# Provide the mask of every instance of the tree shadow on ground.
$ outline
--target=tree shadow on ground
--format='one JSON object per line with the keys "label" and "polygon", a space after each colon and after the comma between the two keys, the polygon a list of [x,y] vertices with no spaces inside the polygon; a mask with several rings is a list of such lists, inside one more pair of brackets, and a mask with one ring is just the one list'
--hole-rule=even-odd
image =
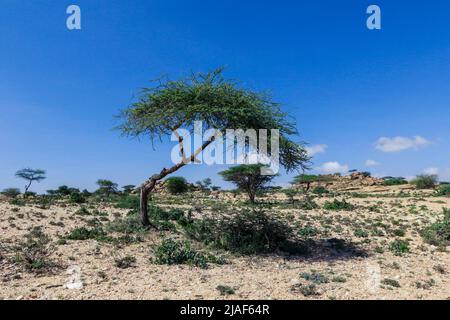
{"label": "tree shadow on ground", "polygon": [[370,256],[370,252],[366,249],[356,244],[344,239],[334,238],[329,238],[325,239],[321,239],[315,240],[311,239],[305,240],[291,241],[287,248],[279,248],[282,250],[276,255],[283,256],[286,260],[317,261],[341,261],[364,258],[368,258]]}

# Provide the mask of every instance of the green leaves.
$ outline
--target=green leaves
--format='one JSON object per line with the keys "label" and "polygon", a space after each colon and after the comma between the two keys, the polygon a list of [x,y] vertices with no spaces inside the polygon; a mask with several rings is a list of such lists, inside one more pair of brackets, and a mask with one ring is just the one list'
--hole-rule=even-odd
{"label": "green leaves", "polygon": [[[193,125],[195,121],[202,121],[205,127],[220,130],[224,136],[226,129],[252,129],[256,130],[263,129],[278,129],[280,133],[280,162],[288,171],[300,168],[305,169],[305,165],[309,159],[303,146],[290,140],[289,136],[297,134],[295,123],[287,120],[287,114],[282,112],[278,103],[272,101],[270,95],[249,90],[241,87],[234,81],[224,79],[222,67],[208,73],[197,73],[185,79],[177,80],[160,80],[152,87],[143,89],[137,102],[121,112],[122,124],[118,127],[125,136],[139,137],[146,135],[153,140],[170,134],[175,130],[182,127],[193,132]],[[257,145],[252,147],[259,149]]]}

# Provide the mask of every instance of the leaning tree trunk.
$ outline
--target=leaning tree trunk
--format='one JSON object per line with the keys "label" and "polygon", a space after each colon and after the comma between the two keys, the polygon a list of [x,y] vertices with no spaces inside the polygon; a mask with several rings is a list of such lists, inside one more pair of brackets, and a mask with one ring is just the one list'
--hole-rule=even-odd
{"label": "leaning tree trunk", "polygon": [[196,160],[196,156],[212,143],[215,139],[215,135],[211,137],[188,158],[185,157],[183,145],[183,138],[179,136],[180,146],[180,150],[182,154],[183,161],[168,169],[164,168],[159,174],[152,175],[152,177],[142,184],[141,188],[140,199],[140,217],[142,225],[146,227],[151,226],[155,228],[157,227],[151,223],[149,219],[148,212],[148,199],[150,194],[156,186],[156,183],[164,178],[168,175],[176,171],[181,168],[187,164]]}

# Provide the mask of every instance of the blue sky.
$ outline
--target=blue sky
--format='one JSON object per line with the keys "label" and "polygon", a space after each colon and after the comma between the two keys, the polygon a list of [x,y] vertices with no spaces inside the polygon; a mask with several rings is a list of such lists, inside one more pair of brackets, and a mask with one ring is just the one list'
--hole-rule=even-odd
{"label": "blue sky", "polygon": [[[93,190],[97,179],[108,178],[122,184],[138,184],[170,163],[170,153],[173,143],[167,140],[154,151],[149,140],[128,140],[112,129],[117,123],[114,115],[131,103],[141,87],[148,85],[150,80],[167,73],[172,79],[196,71],[206,71],[226,65],[226,76],[241,80],[243,85],[254,90],[270,90],[277,101],[296,118],[302,140],[315,147],[314,166],[316,172],[352,169],[368,170],[379,175],[411,176],[423,172],[438,172],[443,180],[450,179],[450,129],[450,3],[446,1],[254,1],[188,1],[44,0],[38,1],[0,0],[0,188],[21,187],[25,184],[14,177],[14,172],[24,167],[42,168],[48,170],[48,179],[31,188],[40,192],[64,184]],[[193,181],[210,176],[216,184],[225,186],[216,174],[223,166],[204,167],[190,166],[178,173]],[[69,31],[66,27],[66,8],[71,4],[80,5],[82,17],[82,30]],[[382,29],[370,31],[366,27],[366,8],[371,4],[378,4],[382,11]],[[289,181],[289,176],[283,175],[277,182],[283,184]]]}

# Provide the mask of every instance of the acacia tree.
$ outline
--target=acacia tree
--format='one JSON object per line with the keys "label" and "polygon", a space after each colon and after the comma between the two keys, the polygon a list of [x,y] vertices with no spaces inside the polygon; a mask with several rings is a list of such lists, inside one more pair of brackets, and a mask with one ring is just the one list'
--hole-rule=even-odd
{"label": "acacia tree", "polygon": [[301,174],[301,175],[294,177],[294,179],[291,184],[295,184],[306,185],[305,189],[305,193],[309,191],[312,183],[317,182],[324,182],[329,181],[329,178],[325,177],[326,176],[307,174]]}
{"label": "acacia tree", "polygon": [[112,194],[117,193],[118,191],[118,184],[113,182],[109,180],[103,179],[99,179],[96,183],[99,187],[99,189],[97,191],[98,193],[106,195],[108,197]]}
{"label": "acacia tree", "polygon": [[261,175],[261,169],[266,165],[260,164],[252,164],[248,165],[242,164],[244,165],[240,165],[232,167],[219,173],[225,181],[231,182],[237,186],[239,190],[245,191],[249,197],[251,203],[255,203],[255,199],[257,192],[261,190],[270,182],[277,176],[275,175]]}
{"label": "acacia tree", "polygon": [[45,170],[37,169],[26,168],[18,171],[15,174],[16,177],[21,178],[27,181],[28,182],[26,186],[25,187],[25,194],[27,193],[32,183],[36,181],[38,183],[46,178],[46,172]]}
{"label": "acacia tree", "polygon": [[[174,81],[168,80],[161,80],[153,87],[143,89],[138,101],[122,111],[121,116],[123,121],[119,128],[124,135],[134,137],[149,136],[152,140],[173,134],[177,137],[180,149],[181,161],[168,168],[164,168],[158,173],[153,175],[141,185],[140,204],[140,213],[141,221],[144,226],[151,225],[148,216],[148,198],[157,182],[188,164],[197,161],[197,156],[215,141],[215,134],[207,139],[199,148],[188,155],[184,145],[183,138],[177,131],[181,128],[194,132],[194,121],[202,121],[205,128],[211,128],[225,135],[225,129],[270,129],[279,129],[280,136],[279,145],[280,164],[288,171],[305,167],[309,159],[303,146],[292,141],[289,136],[297,133],[294,123],[287,120],[287,115],[280,110],[279,104],[273,102],[268,95],[251,91],[239,86],[236,82],[224,79],[221,68],[205,74],[194,74],[188,78]],[[263,151],[270,155],[270,151]],[[258,151],[260,147],[254,146]]]}

